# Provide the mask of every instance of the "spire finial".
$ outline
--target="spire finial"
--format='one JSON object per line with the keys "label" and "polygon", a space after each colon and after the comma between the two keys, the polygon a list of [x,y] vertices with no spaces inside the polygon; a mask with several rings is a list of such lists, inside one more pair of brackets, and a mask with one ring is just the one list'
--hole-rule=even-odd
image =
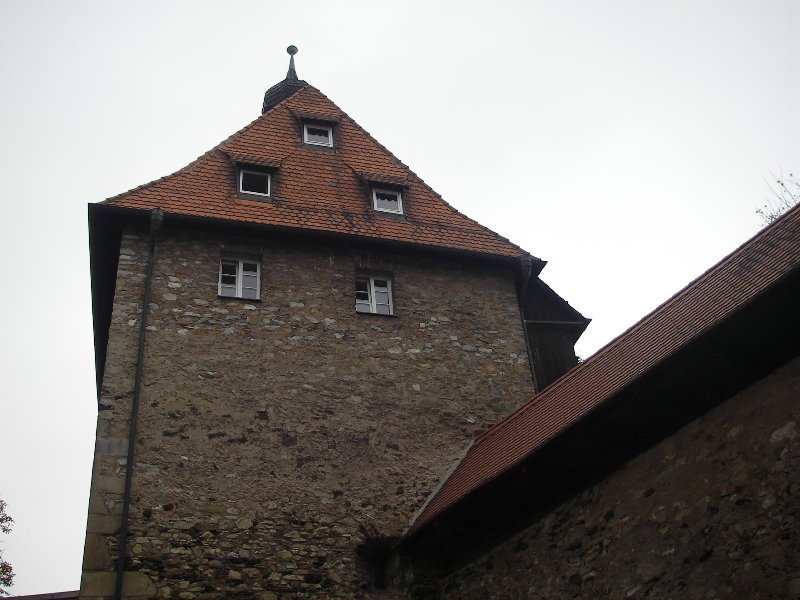
{"label": "spire finial", "polygon": [[293,45],[289,45],[286,50],[290,57],[290,61],[289,68],[287,74],[286,79],[295,81],[299,79],[295,70],[294,55],[298,53],[298,48]]}
{"label": "spire finial", "polygon": [[286,49],[290,57],[289,68],[285,79],[270,87],[265,93],[262,108],[262,114],[266,112],[301,89],[305,88],[308,83],[299,79],[295,70],[294,56],[298,51],[297,46],[291,45]]}

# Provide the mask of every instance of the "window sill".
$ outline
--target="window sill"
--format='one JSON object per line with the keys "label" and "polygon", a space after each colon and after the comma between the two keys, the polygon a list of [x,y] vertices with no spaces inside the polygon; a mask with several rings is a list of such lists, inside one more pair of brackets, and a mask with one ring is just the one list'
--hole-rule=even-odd
{"label": "window sill", "polygon": [[259,201],[262,202],[272,203],[275,197],[271,196],[266,196],[258,194],[251,193],[239,191],[237,193],[237,197],[242,199]]}
{"label": "window sill", "polygon": [[394,213],[382,211],[377,210],[373,209],[373,214],[377,217],[382,218],[386,218],[392,220],[407,220],[407,217],[405,213]]}
{"label": "window sill", "polygon": [[218,294],[217,298],[221,300],[228,301],[248,302],[257,303],[261,302],[261,298],[255,299],[249,299],[240,297],[230,296],[224,296]]}
{"label": "window sill", "polygon": [[356,315],[368,317],[392,318],[396,318],[399,316],[395,314],[386,314],[354,311]]}
{"label": "window sill", "polygon": [[305,142],[301,142],[301,146],[305,148],[320,151],[331,153],[337,153],[338,149],[334,146],[327,146],[311,144]]}

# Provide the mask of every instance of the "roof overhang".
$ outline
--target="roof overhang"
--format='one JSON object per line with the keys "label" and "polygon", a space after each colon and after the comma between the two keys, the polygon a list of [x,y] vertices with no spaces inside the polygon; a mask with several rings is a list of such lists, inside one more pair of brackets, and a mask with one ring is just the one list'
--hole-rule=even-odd
{"label": "roof overhang", "polygon": [[[343,233],[297,227],[292,227],[206,217],[164,211],[165,225],[176,227],[187,227],[258,233],[270,233],[278,236],[310,238],[324,240],[333,240],[354,245],[424,254],[433,254],[455,257],[466,257],[488,263],[499,263],[516,266],[521,258],[516,256],[488,253],[437,245],[416,243]],[[92,223],[102,226],[108,221],[138,222],[146,223],[151,211],[98,203],[89,204],[90,235]],[[535,272],[539,272],[546,261],[533,257]]]}
{"label": "roof overhang", "polygon": [[299,120],[305,122],[316,122],[337,124],[341,121],[342,115],[341,113],[320,112],[296,110],[289,108],[290,112]]}
{"label": "roof overhang", "polygon": [[280,167],[282,161],[278,159],[268,159],[229,152],[225,152],[232,162],[236,165],[249,165],[263,167],[271,169],[276,169]]}
{"label": "roof overhang", "polygon": [[408,178],[367,172],[359,172],[358,176],[361,181],[367,184],[381,184],[406,188],[409,186]]}

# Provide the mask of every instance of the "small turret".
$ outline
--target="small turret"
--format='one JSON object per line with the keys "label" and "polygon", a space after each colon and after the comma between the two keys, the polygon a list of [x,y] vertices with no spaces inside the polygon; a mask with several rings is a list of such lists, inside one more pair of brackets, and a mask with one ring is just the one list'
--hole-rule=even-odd
{"label": "small turret", "polygon": [[284,80],[272,86],[266,91],[262,107],[262,114],[266,112],[273,107],[282,101],[308,85],[305,81],[299,80],[295,69],[294,56],[298,52],[298,48],[291,44],[286,50],[290,57],[289,69]]}

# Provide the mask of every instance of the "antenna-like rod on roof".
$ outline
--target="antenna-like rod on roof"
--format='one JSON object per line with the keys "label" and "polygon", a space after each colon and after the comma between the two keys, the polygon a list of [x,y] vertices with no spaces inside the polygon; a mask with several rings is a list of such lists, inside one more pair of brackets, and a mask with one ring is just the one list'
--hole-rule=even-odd
{"label": "antenna-like rod on roof", "polygon": [[298,77],[295,68],[294,59],[294,55],[298,52],[298,48],[293,45],[288,46],[286,51],[290,56],[290,62],[289,67],[286,78],[288,80],[298,81]]}
{"label": "antenna-like rod on roof", "polygon": [[305,81],[299,80],[295,69],[294,56],[298,51],[297,46],[291,45],[287,47],[287,52],[290,56],[289,68],[285,79],[270,87],[265,93],[262,108],[262,115],[270,109],[291,96],[308,85]]}

